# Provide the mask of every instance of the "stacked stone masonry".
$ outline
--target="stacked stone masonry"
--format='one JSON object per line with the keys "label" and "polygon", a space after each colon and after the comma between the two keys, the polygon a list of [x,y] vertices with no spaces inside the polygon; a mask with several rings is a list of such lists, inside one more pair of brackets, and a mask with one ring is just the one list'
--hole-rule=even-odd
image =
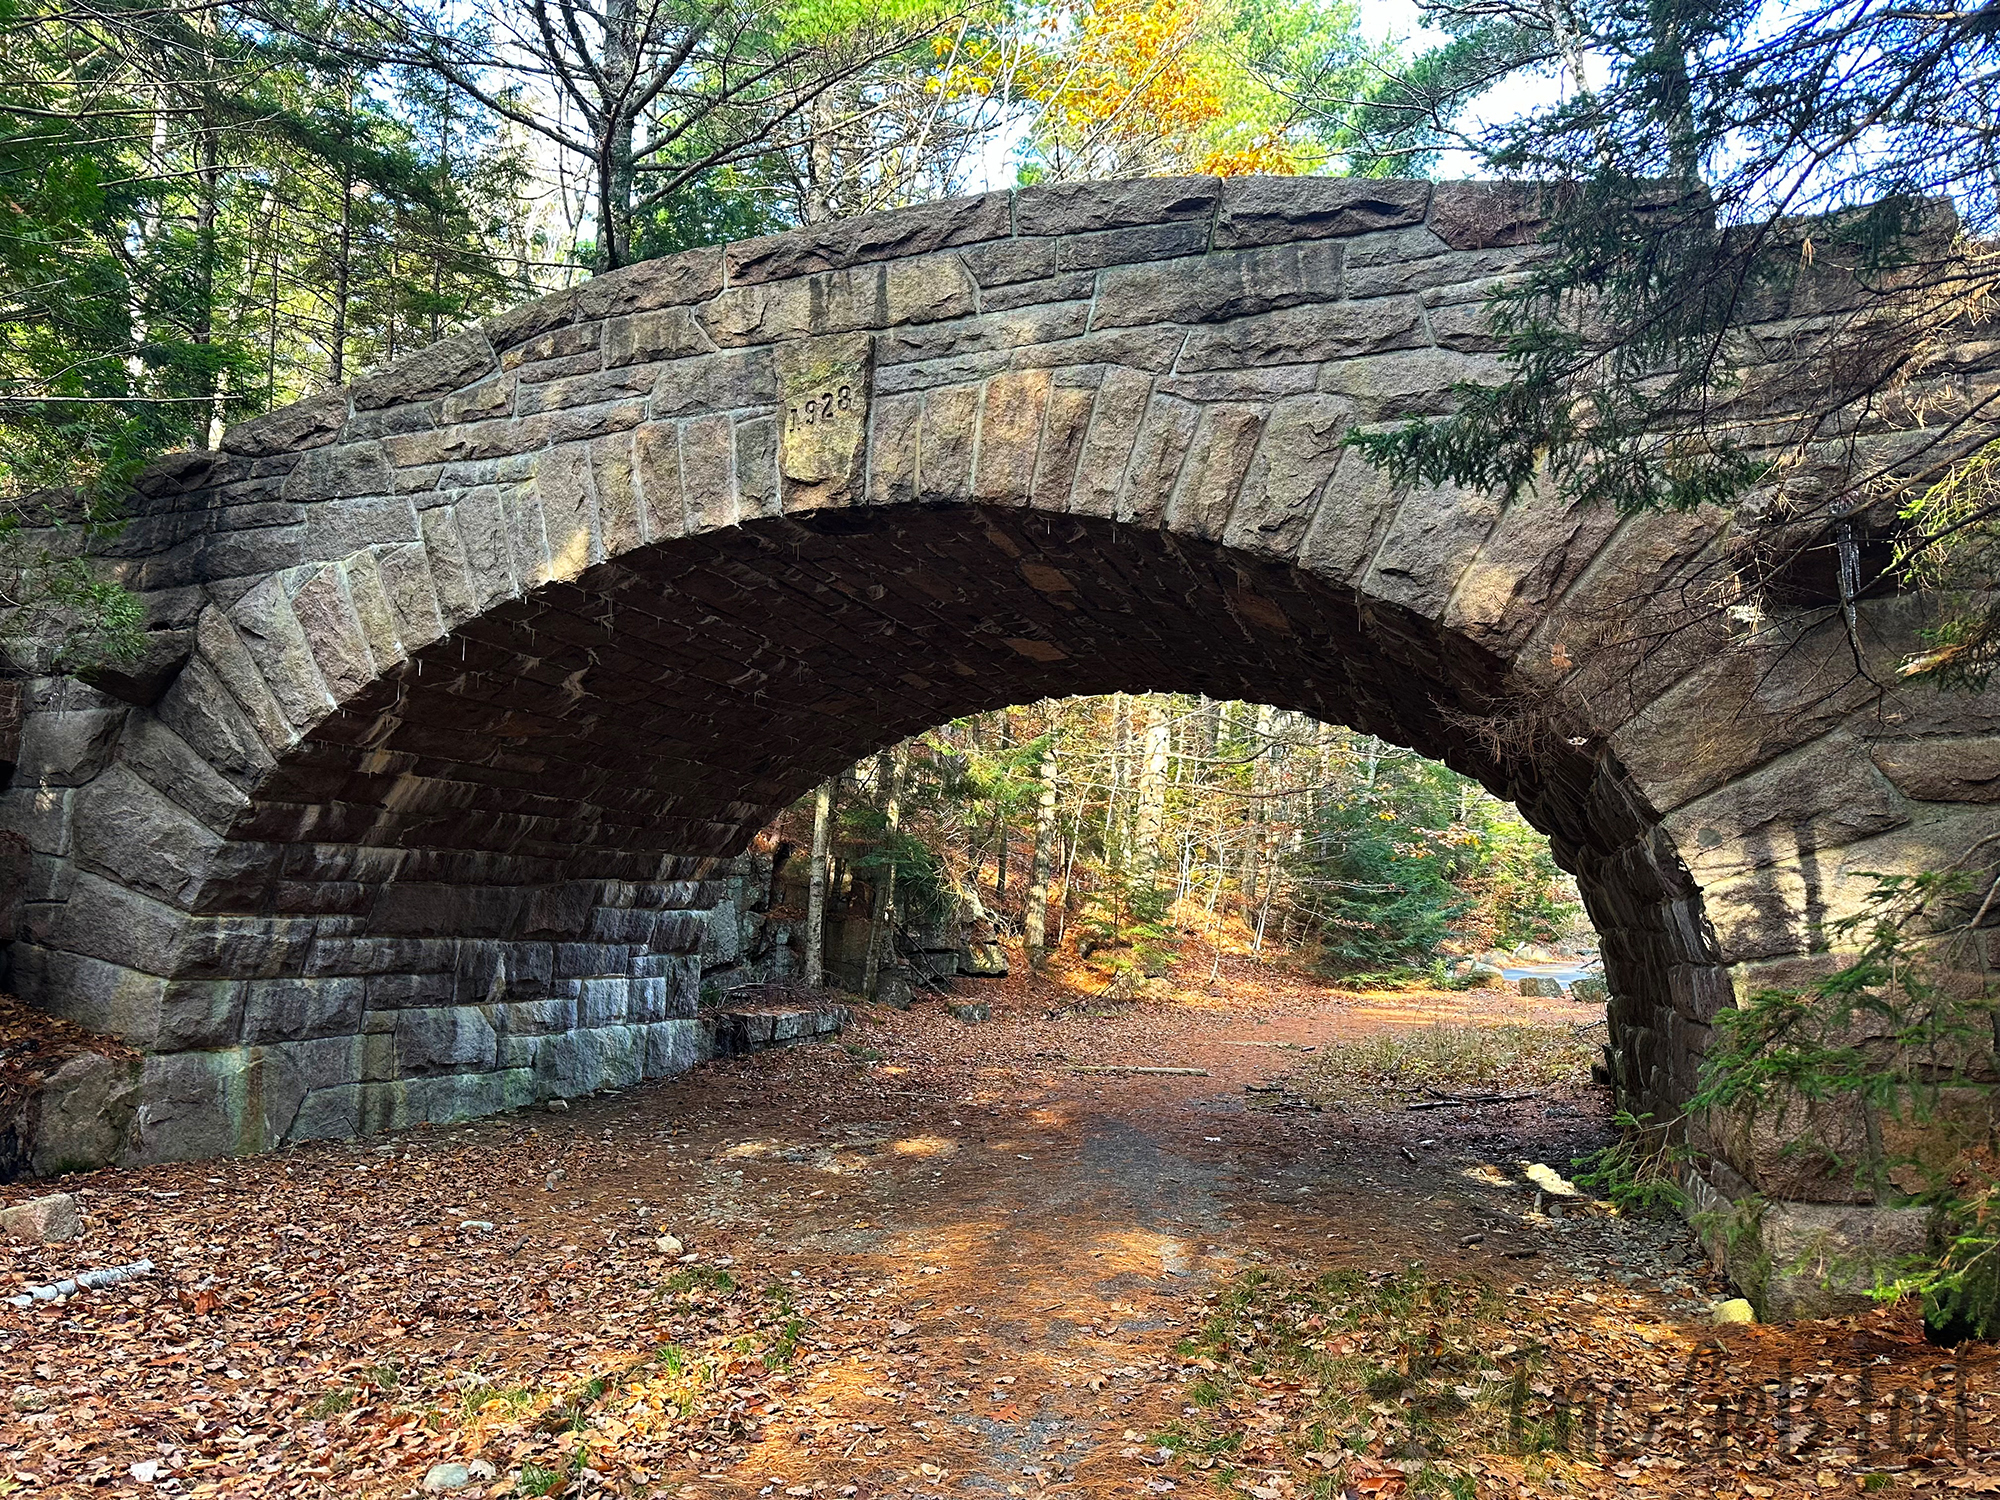
{"label": "stacked stone masonry", "polygon": [[[1507,747],[1474,727],[1497,706],[1560,690],[1608,624],[1643,620],[1727,553],[1729,515],[1637,516],[1388,483],[1340,443],[1349,428],[1449,410],[1453,385],[1498,375],[1483,299],[1536,256],[1534,200],[1482,184],[1194,178],[1066,185],[968,198],[640,264],[508,312],[365,380],[231,430],[218,452],[175,455],[146,473],[136,521],[108,556],[149,607],[152,651],[98,685],[32,683],[0,831],[27,874],[12,916],[11,983],[23,996],[147,1052],[125,1160],[235,1151],[503,1108],[686,1067],[704,969],[732,963],[744,944],[743,851],[774,811],[877,747],[961,714],[1052,695],[1179,690],[1287,706],[1416,748],[1516,799],[1578,878],[1605,947],[1616,1080],[1633,1108],[1668,1109],[1690,1091],[1714,1013],[1747,986],[1810,971],[1875,871],[1924,868],[2000,829],[1995,697],[1885,692],[1856,674],[1838,612],[1810,611],[1741,638],[1706,618],[1636,666],[1601,722]],[[1749,1188],[1802,1200],[1852,1201],[1854,1187],[1741,1141],[1729,1159]],[[1863,652],[1893,664],[1924,624],[1906,598],[1861,606]],[[1814,314],[1804,304],[1766,307],[1773,340]],[[1952,419],[1947,387],[1926,419]]]}

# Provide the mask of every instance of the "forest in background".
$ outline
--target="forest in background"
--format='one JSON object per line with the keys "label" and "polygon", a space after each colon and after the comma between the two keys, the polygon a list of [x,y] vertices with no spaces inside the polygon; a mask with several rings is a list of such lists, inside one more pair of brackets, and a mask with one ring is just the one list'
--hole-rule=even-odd
{"label": "forest in background", "polygon": [[[1546,839],[1474,781],[1377,738],[1272,707],[1168,694],[1118,694],[1024,705],[959,720],[886,750],[829,782],[778,819],[772,839],[825,864],[823,906],[870,916],[879,926],[864,988],[880,964],[894,961],[884,936],[892,925],[922,929],[981,919],[1019,940],[1034,963],[1059,950],[1156,975],[1197,924],[1212,941],[1217,919],[1238,923],[1252,955],[1287,957],[1354,984],[1449,983],[1448,958],[1527,943],[1589,943],[1575,886],[1553,863]],[[822,922],[804,911],[809,975]]]}
{"label": "forest in background", "polygon": [[499,309],[611,267],[683,249],[1015,182],[1167,172],[1320,171],[1339,168],[1357,139],[1348,121],[1389,52],[1363,42],[1345,0],[1050,0],[1031,6],[915,0],[614,0],[514,0],[472,16],[394,0],[88,0],[0,0],[0,506],[19,524],[52,489],[83,490],[113,510],[120,483],[156,452],[213,446],[226,425],[360,375]]}

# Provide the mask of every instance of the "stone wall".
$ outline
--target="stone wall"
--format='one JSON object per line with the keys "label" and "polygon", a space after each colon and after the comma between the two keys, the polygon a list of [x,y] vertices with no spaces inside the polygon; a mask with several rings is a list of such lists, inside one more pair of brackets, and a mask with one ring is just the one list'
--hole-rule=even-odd
{"label": "stone wall", "polygon": [[[169,983],[158,989],[99,960],[69,968],[62,1011],[151,1054],[78,1052],[23,1099],[0,1129],[0,1181],[160,1158],[238,1154],[296,1141],[448,1122],[669,1076],[704,1060],[824,1036],[845,1024],[841,1008],[745,1007],[731,993],[791,978],[789,924],[765,920],[771,860],[751,854],[737,859],[695,893],[690,924],[699,946],[682,953],[626,949],[623,974],[560,976],[564,957],[550,951],[546,978],[529,981],[541,998],[413,1007],[382,1003],[369,975],[325,974],[268,981],[209,981],[199,992],[208,1003],[201,1032],[172,1031],[192,987]],[[389,961],[420,962],[410,949],[391,949]],[[29,970],[20,976],[29,985],[54,982]]]}
{"label": "stone wall", "polygon": [[[1689,1093],[1713,1016],[1742,986],[1809,971],[1874,870],[1923,868],[2000,829],[1994,694],[1948,698],[1896,688],[1893,665],[1926,624],[1910,599],[1866,601],[1854,644],[1835,610],[1798,605],[1749,622],[1699,605],[1736,564],[1746,515],[1625,516],[1389,483],[1340,446],[1347,429],[1448,409],[1453,383],[1498,377],[1482,299],[1535,256],[1533,201],[1477,184],[1195,178],[1070,185],[975,197],[642,264],[505,314],[361,382],[232,430],[217,453],[174,456],[144,476],[139,517],[109,558],[149,604],[149,658],[97,686],[34,684],[0,828],[29,869],[12,930],[12,981],[26,996],[146,1051],[133,1158],[244,1149],[513,1102],[685,1064],[704,970],[782,959],[760,924],[736,859],[775,810],[880,746],[961,714],[1051,695],[1154,689],[1269,702],[1414,746],[1517,800],[1579,880],[1604,944],[1617,1083],[1631,1107],[1667,1111]],[[1962,416],[1992,346],[1970,345],[1912,407],[1932,423]],[[1797,1179],[1750,1142],[1731,1159],[1751,1188],[1840,1202],[1852,1184]],[[1769,295],[1756,336],[1787,339],[1827,310],[1825,287]],[[1885,464],[1922,433],[1863,426],[1855,441]]]}

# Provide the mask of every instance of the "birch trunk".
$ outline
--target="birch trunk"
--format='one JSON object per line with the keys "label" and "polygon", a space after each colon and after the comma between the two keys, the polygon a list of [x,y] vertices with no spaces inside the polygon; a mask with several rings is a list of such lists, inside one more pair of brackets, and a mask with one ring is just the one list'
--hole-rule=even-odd
{"label": "birch trunk", "polygon": [[1166,834],[1166,801],[1170,754],[1170,726],[1156,703],[1146,706],[1144,727],[1139,734],[1140,745],[1137,770],[1137,830],[1135,848],[1135,868],[1149,886],[1154,882],[1163,857]]}
{"label": "birch trunk", "polygon": [[818,988],[824,986],[824,933],[834,787],[838,777],[829,777],[816,791],[809,875],[809,894],[804,938],[805,954],[804,981],[808,987]]}
{"label": "birch trunk", "polygon": [[1054,738],[1052,733],[1044,748],[1039,769],[1040,784],[1036,807],[1034,845],[1023,927],[1025,943],[1031,964],[1039,966],[1046,952],[1046,913],[1053,862],[1057,806],[1056,770],[1057,766]]}

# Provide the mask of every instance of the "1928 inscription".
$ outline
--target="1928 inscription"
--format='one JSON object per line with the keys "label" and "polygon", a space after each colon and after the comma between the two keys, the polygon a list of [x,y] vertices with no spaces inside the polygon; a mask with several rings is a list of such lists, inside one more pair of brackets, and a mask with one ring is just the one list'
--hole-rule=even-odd
{"label": "1928 inscription", "polygon": [[780,470],[790,503],[842,503],[851,498],[862,467],[873,360],[873,338],[861,334],[814,338],[782,346],[776,351],[782,403]]}
{"label": "1928 inscription", "polygon": [[788,430],[818,426],[848,415],[857,409],[855,388],[851,382],[844,382],[809,394],[801,400],[792,400],[787,407],[786,425]]}

